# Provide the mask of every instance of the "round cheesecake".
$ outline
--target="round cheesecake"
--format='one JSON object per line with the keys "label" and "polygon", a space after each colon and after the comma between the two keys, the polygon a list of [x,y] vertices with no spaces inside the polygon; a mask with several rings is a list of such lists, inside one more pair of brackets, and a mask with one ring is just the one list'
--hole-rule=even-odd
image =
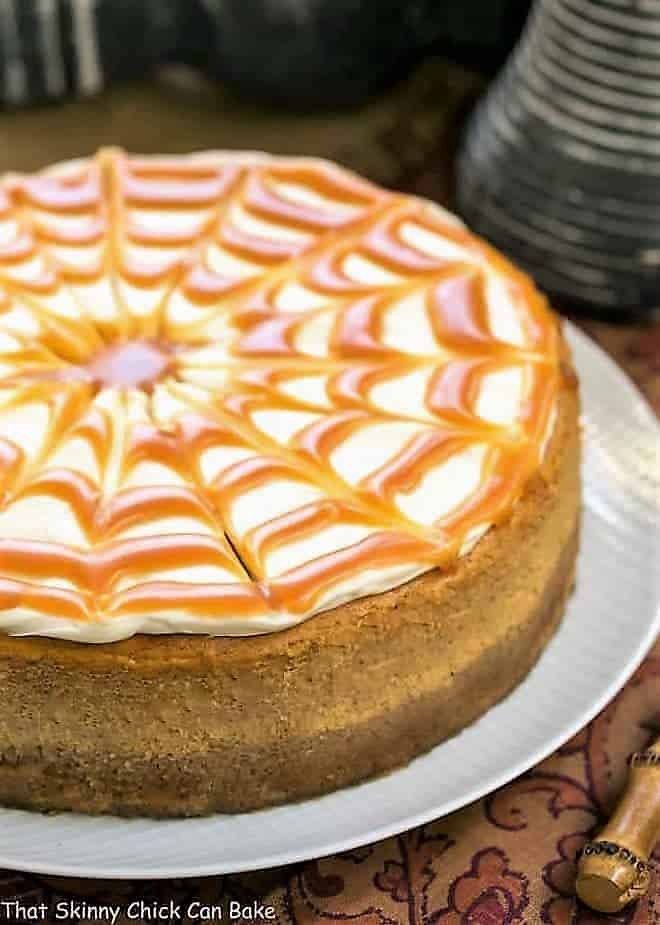
{"label": "round cheesecake", "polygon": [[320,794],[400,766],[476,719],[524,678],[557,627],[573,582],[580,506],[577,382],[558,322],[531,281],[448,213],[431,203],[381,189],[329,162],[215,151],[180,157],[137,157],[110,149],[30,175],[8,174],[0,186],[0,803],[32,809],[161,816],[243,811]]}

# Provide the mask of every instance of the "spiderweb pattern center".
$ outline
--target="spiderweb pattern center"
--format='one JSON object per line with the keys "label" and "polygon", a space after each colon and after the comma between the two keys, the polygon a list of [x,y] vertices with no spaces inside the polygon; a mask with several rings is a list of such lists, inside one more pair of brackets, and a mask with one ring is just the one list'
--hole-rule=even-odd
{"label": "spiderweb pattern center", "polygon": [[175,351],[173,346],[164,341],[145,339],[134,339],[109,344],[93,356],[86,365],[86,370],[90,378],[102,387],[139,388],[150,390],[157,381],[164,379],[172,369]]}

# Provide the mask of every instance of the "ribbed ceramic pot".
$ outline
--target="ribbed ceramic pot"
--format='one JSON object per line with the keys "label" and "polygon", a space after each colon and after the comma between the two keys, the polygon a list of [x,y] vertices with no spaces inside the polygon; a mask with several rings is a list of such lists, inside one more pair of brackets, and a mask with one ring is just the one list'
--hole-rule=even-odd
{"label": "ribbed ceramic pot", "polygon": [[563,303],[587,307],[608,314],[655,312],[660,303],[660,0],[536,0],[522,37],[504,69],[470,119],[458,161],[457,205],[473,228],[512,255],[534,275],[541,286]]}

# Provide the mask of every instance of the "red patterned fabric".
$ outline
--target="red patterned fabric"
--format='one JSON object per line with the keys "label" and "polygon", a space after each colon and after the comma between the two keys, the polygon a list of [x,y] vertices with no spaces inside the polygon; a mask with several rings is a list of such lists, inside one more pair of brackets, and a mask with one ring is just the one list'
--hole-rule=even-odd
{"label": "red patterned fabric", "polygon": [[[197,898],[208,904],[261,902],[273,906],[276,922],[292,925],[351,921],[355,925],[513,925],[540,923],[547,925],[595,925],[600,922],[633,925],[660,925],[660,844],[653,859],[653,883],[645,900],[618,916],[598,916],[577,903],[573,895],[575,859],[585,840],[605,822],[625,782],[627,757],[634,751],[645,748],[660,731],[660,639],[642,666],[614,701],[583,731],[543,763],[499,791],[458,812],[394,838],[325,859],[277,870],[200,880],[145,882],[72,881],[8,872],[0,873],[0,900],[17,897],[26,905],[43,901],[54,911],[58,899],[78,899],[93,903],[118,903],[125,907],[133,900],[166,902],[171,899],[183,907]],[[628,369],[660,414],[660,326],[619,328],[590,322],[585,328]]]}

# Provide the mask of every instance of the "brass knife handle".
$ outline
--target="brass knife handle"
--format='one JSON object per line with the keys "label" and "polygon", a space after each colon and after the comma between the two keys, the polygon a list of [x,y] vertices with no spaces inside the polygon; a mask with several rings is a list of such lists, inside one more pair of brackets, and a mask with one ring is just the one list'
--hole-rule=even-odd
{"label": "brass knife handle", "polygon": [[576,891],[582,901],[596,911],[609,913],[616,912],[646,894],[650,881],[649,859],[660,836],[660,737],[648,750],[633,755],[630,762],[630,773],[626,789],[611,819],[595,839],[585,845],[578,861]]}

